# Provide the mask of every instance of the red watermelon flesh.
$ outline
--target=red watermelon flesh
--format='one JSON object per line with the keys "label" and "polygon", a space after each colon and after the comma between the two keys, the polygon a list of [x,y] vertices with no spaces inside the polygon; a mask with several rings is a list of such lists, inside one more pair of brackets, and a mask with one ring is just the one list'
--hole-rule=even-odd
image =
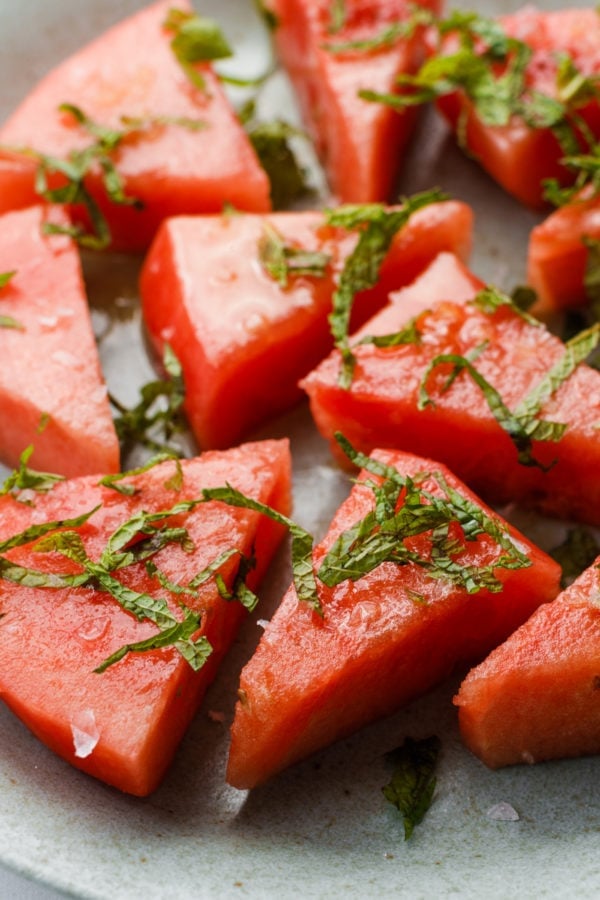
{"label": "red watermelon flesh", "polygon": [[[219,212],[226,202],[242,209],[264,211],[270,208],[268,179],[209,64],[198,66],[205,81],[205,91],[193,86],[169,47],[172,36],[163,26],[172,0],[160,0],[110,29],[48,74],[22,103],[0,129],[0,212],[25,206],[37,201],[34,185],[36,160],[5,148],[30,149],[63,159],[94,142],[69,112],[60,112],[58,106],[67,103],[78,107],[97,124],[119,130],[123,127],[122,117],[141,120],[143,126],[126,138],[112,155],[126,194],[142,202],[144,208],[115,204],[108,199],[97,170],[85,181],[108,221],[115,249],[140,252],[147,248],[162,219],[179,213]],[[191,9],[187,0],[175,4],[184,11]],[[202,123],[197,129],[185,124],[187,120]]]}
{"label": "red watermelon flesh", "polygon": [[[334,587],[318,586],[324,616],[320,619],[290,588],[264,633],[257,650],[242,672],[228,767],[228,782],[239,788],[252,788],[282,769],[377,718],[390,713],[444,679],[459,662],[480,658],[530,615],[533,608],[557,595],[560,572],[558,565],[495,515],[499,527],[507,529],[531,562],[530,568],[494,570],[503,587],[498,594],[485,589],[469,594],[464,587],[428,575],[414,562],[399,566],[387,561],[354,582],[344,581]],[[374,500],[371,489],[359,483],[336,514],[328,534],[314,552],[315,571],[338,536],[373,510]],[[428,472],[423,485],[439,496],[432,473],[440,472],[450,485],[479,506],[480,502],[442,465],[395,451],[376,451],[375,457],[408,477]],[[460,545],[460,561],[463,566],[493,564],[503,552],[488,534],[466,544],[457,523],[452,533]],[[408,540],[413,551],[427,553],[427,534]]]}
{"label": "red watermelon flesh", "polygon": [[42,235],[42,226],[45,221],[66,226],[70,221],[59,208],[48,212],[38,206],[0,216],[0,272],[16,272],[8,284],[0,290],[0,315],[13,320],[19,327],[0,327],[0,460],[15,468],[23,450],[33,443],[35,449],[30,462],[35,468],[69,476],[119,471],[119,449],[90,320],[78,252],[71,239],[62,235]]}
{"label": "red watermelon flesh", "polygon": [[[220,598],[213,578],[200,588],[198,598],[173,593],[148,574],[142,562],[136,562],[112,573],[125,587],[167,599],[177,618],[183,618],[178,602],[203,611],[202,630],[214,648],[205,666],[195,673],[174,647],[130,654],[100,674],[93,670],[123,645],[155,635],[158,629],[148,621],[140,622],[103,590],[84,587],[49,589],[29,587],[2,579],[0,630],[3,648],[0,684],[1,698],[46,745],[76,767],[124,791],[145,796],[158,785],[176,749],[245,613],[240,603]],[[183,484],[179,489],[170,482],[176,471],[174,463],[168,462],[125,480],[138,491],[131,497],[99,485],[97,476],[64,481],[29,507],[8,496],[0,498],[0,542],[31,525],[80,515],[102,504],[85,525],[77,528],[89,557],[98,561],[111,532],[136,513],[168,510],[181,501],[201,496],[202,489],[228,483],[252,497],[287,513],[290,505],[290,459],[287,441],[265,441],[183,462]],[[168,524],[186,527],[194,549],[170,541],[151,558],[160,571],[176,584],[186,584],[224,551],[235,548],[249,556],[254,549],[257,563],[247,582],[256,587],[282,535],[282,528],[257,513],[210,502],[168,520]],[[38,552],[29,544],[2,553],[10,562],[52,573],[81,571],[77,565],[55,552]],[[240,562],[236,554],[219,569],[230,588]]]}

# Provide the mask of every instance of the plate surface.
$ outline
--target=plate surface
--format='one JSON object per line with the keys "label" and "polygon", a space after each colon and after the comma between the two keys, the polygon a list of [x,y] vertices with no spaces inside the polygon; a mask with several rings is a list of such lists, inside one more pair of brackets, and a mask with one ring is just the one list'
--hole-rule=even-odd
{"label": "plate surface", "polygon": [[[39,744],[5,708],[0,710],[0,863],[47,887],[85,898],[292,897],[301,892],[304,897],[562,897],[568,889],[578,897],[596,897],[600,889],[600,864],[598,855],[600,759],[591,759],[489,772],[461,746],[451,700],[458,678],[393,716],[332,747],[249,794],[228,788],[223,777],[238,674],[261,633],[255,618],[248,621],[182,745],[162,788],[145,801],[124,796],[70,768]],[[477,219],[473,269],[482,277],[508,290],[524,279],[527,234],[537,219],[510,199],[454,147],[443,126],[429,116],[422,126],[418,155],[414,152],[400,186],[403,194],[438,185],[473,205]],[[143,5],[137,0],[0,0],[0,121],[48,68],[113,22]],[[86,258],[86,279],[108,385],[128,403],[153,373],[141,335],[137,304],[137,262],[120,257]],[[295,464],[295,517],[319,537],[348,487],[302,407],[263,430],[259,436],[291,435]],[[383,755],[410,734],[417,737],[437,732],[444,742],[435,801],[423,826],[405,844],[399,819],[380,794],[389,774]],[[209,0],[201,10],[218,18],[238,51],[236,73],[257,74],[267,60],[270,46],[250,0]],[[267,618],[290,580],[286,554],[281,552],[265,589],[260,618]],[[284,77],[278,74],[264,91],[264,109],[289,113],[293,103]],[[519,812],[519,821],[498,821],[487,815],[490,808],[505,800]],[[527,516],[518,522],[524,530],[552,544],[548,526]],[[20,888],[0,879],[0,895],[34,897],[24,881]],[[519,4],[499,1],[474,4],[483,12],[506,12]],[[225,713],[225,723],[214,721],[209,712]]]}

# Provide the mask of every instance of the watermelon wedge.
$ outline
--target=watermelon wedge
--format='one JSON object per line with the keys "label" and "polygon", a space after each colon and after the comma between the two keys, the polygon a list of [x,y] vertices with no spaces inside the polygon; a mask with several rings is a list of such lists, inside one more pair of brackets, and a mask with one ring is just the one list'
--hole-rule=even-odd
{"label": "watermelon wedge", "polygon": [[[264,633],[255,654],[243,670],[233,726],[227,780],[237,788],[253,788],[278,771],[422,694],[449,674],[458,662],[479,658],[528,616],[535,607],[558,594],[559,566],[483,505],[443,465],[396,451],[377,451],[337,514],[324,541],[315,549],[313,557],[323,614],[321,618],[290,588]],[[439,501],[444,505],[452,496],[445,525],[434,534],[426,525],[414,525]],[[375,502],[373,483],[381,485],[378,502],[394,503],[385,515],[388,527],[373,521]],[[404,486],[395,502],[391,487],[390,469]],[[500,561],[504,552],[514,559],[515,547],[520,563],[514,568]],[[449,564],[444,577],[436,566],[443,556]],[[462,520],[465,530],[457,523],[456,510],[469,508]],[[371,568],[364,569],[368,551],[376,558]],[[475,523],[488,523],[482,532]]]}
{"label": "watermelon wedge", "polygon": [[85,294],[78,251],[71,239],[63,235],[43,235],[43,224],[67,226],[69,221],[65,213],[56,207],[48,212],[37,206],[0,216],[0,272],[15,272],[0,292],[0,322],[9,323],[0,328],[0,460],[14,468],[25,448],[34,444],[31,466],[68,476],[119,471],[119,448],[100,366]]}
{"label": "watermelon wedge", "polygon": [[[238,208],[262,211],[270,208],[268,179],[208,63],[197,64],[195,69],[204,81],[204,89],[194,85],[180,66],[170,46],[173,35],[163,25],[172,6],[189,13],[191,6],[186,0],[174,4],[169,0],[160,0],[109,30],[48,74],[0,128],[0,212],[38,203],[34,181],[38,163],[27,150],[64,160],[98,140],[70,111],[58,108],[69,103],[100,128],[128,132],[115,148],[102,155],[116,168],[125,196],[136,201],[135,205],[112,202],[103,180],[100,159],[85,178],[85,186],[99,207],[109,227],[114,249],[143,252],[163,218],[180,213],[217,212],[228,202]],[[76,203],[72,212],[88,226],[86,210]],[[58,175],[50,177],[52,188],[62,184]]]}
{"label": "watermelon wedge", "polygon": [[[331,311],[332,295],[345,261],[357,243],[357,234],[326,225],[323,212],[292,212],[269,215],[224,215],[220,217],[177,217],[164,223],[144,263],[140,284],[144,319],[152,342],[160,355],[165,342],[170,343],[182,365],[187,389],[186,414],[202,448],[230,446],[238,441],[252,427],[289,408],[303,396],[296,382],[330,351],[333,343],[327,319]],[[385,260],[376,287],[357,295],[353,321],[357,326],[385,303],[389,291],[411,281],[439,251],[451,250],[465,257],[470,250],[472,219],[470,207],[453,200],[419,208],[397,234]],[[260,249],[270,228],[286,246],[313,254],[325,254],[326,262],[317,273],[295,274],[292,269],[283,285],[261,265]]]}
{"label": "watermelon wedge", "polygon": [[600,753],[600,724],[598,659],[600,654],[600,610],[598,604],[600,584],[599,558],[578,579],[553,602],[541,606],[533,616],[465,678],[455,699],[458,706],[461,732],[466,745],[491,768],[521,763],[532,763],[550,759]]}
{"label": "watermelon wedge", "polygon": [[[592,87],[588,92],[582,85],[587,77],[593,83],[600,71],[600,17],[593,8],[546,11],[528,5],[511,15],[499,17],[498,23],[508,38],[520,42],[520,49],[509,46],[507,52],[499,52],[500,41],[488,23],[473,32],[475,55],[481,60],[486,50],[490,78],[481,77],[477,64],[463,60],[452,67],[460,84],[464,72],[469,85],[469,96],[462,89],[448,93],[447,85],[453,83],[453,74],[444,82],[444,75],[440,75],[438,85],[443,94],[437,102],[440,110],[460,137],[464,147],[502,187],[523,203],[534,208],[544,207],[544,179],[557,179],[560,184],[570,184],[575,177],[561,162],[566,155],[586,151],[590,141],[600,137],[600,105]],[[445,57],[459,52],[459,39],[453,33],[434,51]],[[524,61],[523,77],[518,76]]]}
{"label": "watermelon wedge", "polygon": [[[400,74],[414,71],[423,55],[422,29],[403,31],[413,8],[406,0],[346,0],[340,22],[336,21],[335,4],[327,0],[269,0],[267,6],[276,17],[275,41],[277,50],[295,87],[305,122],[314,139],[332,190],[339,201],[360,203],[390,200],[402,160],[402,154],[415,122],[414,109],[397,113],[387,107],[369,103],[358,96],[361,88],[385,93],[394,91],[396,77]],[[429,0],[418,5],[433,12],[439,12],[440,0]]]}
{"label": "watermelon wedge", "polygon": [[[213,576],[199,581],[194,591],[189,583],[213,563],[230,593],[234,587],[242,556],[257,559],[246,581],[250,588],[256,587],[282,535],[282,527],[253,511],[234,509],[215,502],[186,507],[186,502],[201,498],[203,489],[229,483],[255,499],[288,513],[290,502],[290,459],[287,441],[265,441],[183,462],[181,483],[173,460],[119,481],[135,493],[126,495],[90,476],[61,482],[29,507],[10,496],[0,498],[1,637],[0,696],[38,738],[72,765],[126,792],[142,796],[156,788],[245,614],[240,601],[223,599]],[[180,645],[129,653],[102,672],[95,671],[107,658],[127,645],[157,636],[158,627],[147,619],[154,616],[162,632],[191,611],[199,618]],[[16,584],[15,565],[43,573],[36,581],[89,571],[92,565],[94,578],[82,586],[30,586],[33,577]],[[181,654],[201,635],[213,648],[204,665],[195,672]],[[11,536],[31,527],[39,537],[45,522],[54,523],[41,545],[31,540],[18,544]],[[57,542],[66,528],[75,554],[64,557]],[[156,514],[141,531],[130,528],[132,520],[147,519],[147,514]],[[123,540],[118,539],[126,522],[130,524]],[[91,513],[85,523],[76,518]],[[121,602],[109,593],[110,584]],[[84,567],[82,555],[92,561]]]}
{"label": "watermelon wedge", "polygon": [[517,311],[508,299],[491,290],[466,303],[464,274],[458,271],[456,283],[448,278],[446,285],[428,273],[421,278],[422,305],[431,309],[417,315],[407,329],[407,320],[414,307],[404,310],[401,294],[383,313],[386,335],[399,334],[400,339],[386,346],[369,339],[368,335],[383,335],[378,316],[366,324],[352,346],[356,364],[350,389],[340,386],[341,356],[336,350],[303,381],[317,426],[332,443],[335,432],[340,430],[356,447],[367,452],[378,446],[395,447],[441,460],[491,503],[519,502],[555,516],[600,524],[600,495],[595,488],[600,455],[597,429],[600,422],[600,373],[579,363],[598,341],[598,325],[566,346],[537,321]]}
{"label": "watermelon wedge", "polygon": [[584,306],[589,300],[585,284],[588,255],[587,239],[600,240],[600,200],[596,197],[574,202],[554,211],[530,233],[528,252],[528,282],[538,294],[538,300],[533,311],[541,315],[554,310],[572,309]]}

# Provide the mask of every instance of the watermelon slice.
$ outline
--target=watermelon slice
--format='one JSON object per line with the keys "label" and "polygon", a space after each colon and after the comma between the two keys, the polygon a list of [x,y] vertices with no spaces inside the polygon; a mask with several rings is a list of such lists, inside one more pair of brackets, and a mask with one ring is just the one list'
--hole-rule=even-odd
{"label": "watermelon slice", "polygon": [[0,318],[14,327],[0,327],[0,460],[14,468],[23,450],[31,444],[35,447],[31,462],[36,468],[71,476],[103,472],[117,472],[119,467],[119,448],[100,367],[86,299],[78,252],[71,239],[63,235],[42,235],[43,223],[67,226],[70,220],[57,207],[47,212],[38,206],[0,216],[0,272],[16,273],[0,291]]}
{"label": "watermelon slice", "polygon": [[[336,350],[302,382],[310,398],[312,412],[321,433],[332,441],[335,431],[342,431],[354,445],[366,452],[378,446],[396,447],[441,460],[491,503],[520,502],[552,515],[600,525],[600,492],[595,474],[600,464],[598,429],[600,421],[600,373],[584,365],[576,366],[568,377],[576,345],[566,346],[539,323],[519,313],[505,301],[488,311],[477,303],[465,302],[465,274],[458,272],[458,280],[440,284],[436,275],[429,283],[429,272],[421,279],[422,305],[431,307],[413,320],[417,335],[410,328],[405,342],[390,346],[354,342],[356,365],[350,390],[339,385],[341,355]],[[413,308],[404,310],[401,294],[382,314],[387,335],[404,331]],[[360,336],[383,334],[377,315],[365,326]],[[591,348],[598,335],[598,326],[581,337],[577,346]],[[552,425],[544,437],[542,421],[566,426],[559,439],[551,438]],[[498,398],[505,411],[491,411]],[[476,378],[487,382],[488,388],[478,385]],[[453,367],[458,357],[461,361],[459,371]]]}
{"label": "watermelon slice", "polygon": [[[502,187],[526,205],[536,208],[543,206],[544,179],[555,178],[562,184],[572,183],[573,176],[561,162],[568,149],[559,141],[561,127],[563,136],[565,121],[557,119],[556,128],[544,125],[558,112],[551,105],[557,101],[565,102],[568,109],[565,123],[574,127],[574,141],[567,152],[576,152],[578,139],[583,152],[587,147],[579,122],[583,122],[593,136],[600,137],[600,104],[581,88],[581,77],[596,78],[600,70],[600,17],[593,8],[548,11],[527,6],[512,15],[500,17],[499,22],[507,35],[520,41],[531,52],[518,100],[530,105],[530,125],[523,115],[513,112],[503,124],[504,108],[511,88],[500,80],[507,70],[506,59],[514,59],[514,52],[492,65],[496,86],[482,84],[480,109],[461,91],[446,94],[437,100],[440,110],[460,136],[464,146]],[[458,47],[453,35],[442,44],[442,54],[456,53]],[[463,71],[469,71],[476,81],[475,67],[464,64],[458,70],[459,78]],[[571,60],[573,72],[565,68],[565,56]],[[574,89],[575,82],[579,78],[579,96]],[[478,33],[492,34],[489,28]],[[441,90],[446,89],[440,79]]]}
{"label": "watermelon slice", "polygon": [[585,239],[600,240],[600,200],[594,197],[569,204],[555,211],[531,231],[528,252],[528,283],[537,291],[538,299],[534,311],[540,315],[555,310],[573,309],[584,306],[589,299],[585,285],[588,250]]}
{"label": "watermelon slice", "polygon": [[[239,208],[262,211],[270,208],[268,179],[208,63],[196,66],[204,81],[204,89],[194,86],[180,66],[170,46],[172,35],[164,26],[172,0],[160,0],[106,32],[47,75],[0,129],[0,212],[22,207],[37,201],[35,187],[36,159],[17,151],[27,149],[62,159],[93,144],[95,139],[69,111],[59,111],[61,104],[72,104],[97,125],[119,131],[124,128],[123,118],[140,121],[109,155],[121,179],[125,195],[140,202],[135,205],[116,204],[108,198],[98,165],[84,181],[110,227],[113,248],[138,252],[146,249],[162,218],[180,213],[217,212],[227,202]],[[191,10],[187,0],[175,4],[183,11]],[[82,208],[75,205],[73,212],[82,218]]]}
{"label": "watermelon slice", "polygon": [[[175,506],[202,496],[202,489],[229,483],[250,496],[287,514],[290,503],[290,459],[287,441],[265,441],[183,462],[181,487],[177,484],[175,463],[169,461],[122,481],[136,492],[127,496],[91,477],[64,481],[29,507],[8,496],[0,497],[0,533],[2,581],[0,629],[3,649],[0,682],[1,698],[46,745],[74,766],[131,794],[146,795],[158,785],[245,612],[240,602],[222,599],[213,577],[198,587],[195,595],[172,585],[184,586],[224,553],[239,550],[219,563],[218,570],[230,591],[240,567],[240,553],[257,561],[246,582],[255,588],[282,534],[282,527],[253,511],[234,509],[212,501],[168,516]],[[143,561],[130,560],[109,574],[120,583],[118,591],[145,592],[147,608],[163,599],[176,619],[183,619],[180,602],[201,614],[200,632],[213,648],[204,666],[195,672],[174,647],[130,653],[101,673],[93,671],[123,646],[157,635],[156,626],[129,613],[105,590],[85,587],[31,587],[8,580],[8,564],[55,574],[81,572],[81,565],[32,543],[7,549],[6,541],[26,528],[78,516],[95,509],[88,521],[76,527],[88,557],[98,563],[113,532],[136,515],[162,513],[155,527],[184,528],[188,536],[163,540],[150,560],[164,579],[162,584]],[[149,533],[136,534],[134,544]]]}
{"label": "watermelon slice", "polygon": [[[191,426],[202,448],[233,445],[252,427],[285,410],[302,397],[296,382],[329,352],[333,344],[327,319],[331,306],[332,293],[344,263],[357,242],[357,234],[325,225],[322,212],[297,212],[262,216],[180,217],[166,221],[153,244],[143,268],[140,285],[145,323],[159,355],[165,342],[169,342],[182,364],[187,388],[186,409]],[[470,249],[472,218],[471,209],[461,202],[451,201],[431,204],[413,213],[405,227],[398,232],[385,261],[377,285],[358,296],[354,310],[354,323],[359,324],[385,303],[389,290],[411,281],[440,250],[451,250],[465,257]],[[259,260],[259,249],[270,226],[286,245],[313,253],[325,253],[330,260],[317,275],[292,273],[284,286],[267,272]]]}
{"label": "watermelon slice", "polygon": [[600,610],[598,603],[600,584],[599,558],[576,581],[553,602],[541,606],[533,616],[466,677],[454,702],[458,705],[461,732],[467,746],[491,768],[508,765],[600,753],[600,705],[598,699],[600,684],[598,661],[600,654]]}
{"label": "watermelon slice", "polygon": [[[410,490],[412,512],[401,527],[376,529],[363,544],[365,516],[373,516],[375,497],[371,484],[382,479],[364,470],[346,502],[339,509],[326,537],[313,553],[323,617],[319,616],[290,589],[268,626],[252,659],[243,670],[233,727],[227,778],[237,788],[251,788],[310,753],[407,703],[447,676],[458,662],[480,658],[539,605],[558,594],[559,566],[484,506],[443,465],[395,451],[377,451],[372,458],[395,470],[395,477],[414,480],[394,505],[399,515],[406,514],[405,500]],[[436,548],[446,553],[426,524],[421,534],[415,524],[434,499],[414,507],[415,485],[435,498],[447,498],[456,490],[447,528],[442,528],[459,574],[458,581],[435,571]],[[466,530],[483,517],[491,526],[468,541],[454,514],[465,502],[470,510],[462,520]],[[502,567],[503,550],[497,542],[515,541],[523,568]],[[362,577],[367,550],[380,560],[378,540],[384,533],[391,550]],[[467,588],[461,579],[485,570],[499,580]],[[340,565],[347,580],[324,584],[323,564],[329,559],[330,571]],[[390,501],[390,478],[385,470],[383,495]],[[424,565],[406,559],[403,552],[422,558]],[[338,538],[353,528],[353,540]]]}
{"label": "watermelon slice", "polygon": [[[277,49],[295,87],[305,121],[314,138],[332,190],[340,202],[389,201],[401,165],[403,149],[410,135],[415,119],[414,110],[397,113],[388,108],[362,100],[358,92],[363,88],[385,93],[393,91],[396,77],[402,73],[415,71],[423,54],[422,29],[402,36],[402,23],[406,23],[413,7],[407,0],[347,0],[343,5],[343,21],[336,24],[335,5],[328,0],[268,0],[267,6],[276,16],[275,40]],[[440,0],[428,0],[418,5],[437,13],[441,5]]]}

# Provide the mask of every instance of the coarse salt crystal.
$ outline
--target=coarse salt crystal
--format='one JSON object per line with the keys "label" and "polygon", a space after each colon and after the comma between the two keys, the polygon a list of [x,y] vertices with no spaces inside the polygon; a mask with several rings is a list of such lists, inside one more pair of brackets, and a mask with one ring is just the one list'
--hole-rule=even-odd
{"label": "coarse salt crystal", "polygon": [[264,619],[258,619],[256,623],[258,627],[264,629],[269,625],[269,621]]}
{"label": "coarse salt crystal", "polygon": [[521,818],[518,813],[510,803],[502,801],[489,808],[487,812],[487,817],[493,820],[500,821],[517,821]]}
{"label": "coarse salt crystal", "polygon": [[75,752],[76,757],[84,759],[91,755],[99,740],[100,733],[96,723],[94,712],[90,709],[86,709],[79,712],[71,721],[71,728]]}

